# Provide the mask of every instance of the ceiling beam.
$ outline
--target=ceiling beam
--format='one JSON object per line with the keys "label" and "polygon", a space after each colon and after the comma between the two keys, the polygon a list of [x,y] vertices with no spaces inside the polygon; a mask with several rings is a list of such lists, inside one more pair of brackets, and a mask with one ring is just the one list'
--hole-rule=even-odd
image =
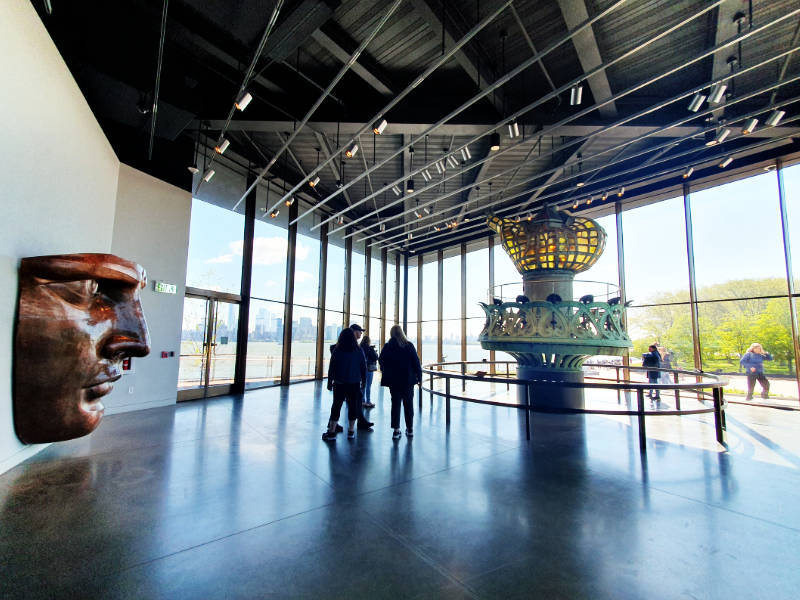
{"label": "ceiling beam", "polygon": [[[455,55],[456,60],[469,77],[473,80],[480,90],[484,89],[494,81],[494,77],[483,64],[479,67],[461,48]],[[442,20],[425,0],[408,0],[416,12],[427,24],[431,30],[440,35],[443,28]],[[485,97],[488,101],[492,103],[500,116],[504,115],[502,90]],[[445,47],[453,47],[456,42],[445,27],[444,29]]]}
{"label": "ceiling beam", "polygon": [[[383,96],[389,97],[394,95],[393,91],[385,82],[387,79],[384,75],[374,72],[365,66],[364,53],[351,67],[352,71]],[[317,29],[310,36],[333,56],[342,63],[347,63],[352,55],[352,51],[347,51],[341,44],[336,42],[333,37],[321,29]]]}
{"label": "ceiling beam", "polygon": [[[652,137],[682,137],[702,131],[702,126],[680,126],[658,132],[659,126],[629,125],[621,125],[613,129],[612,135],[622,137],[634,137],[652,133]],[[227,131],[269,132],[280,131],[291,131],[295,124],[291,121],[259,121],[233,120]],[[539,127],[548,130],[546,135],[569,137],[582,137],[606,128],[608,124],[567,124],[551,130],[546,122]],[[337,126],[341,135],[351,135],[363,128],[363,123],[309,122],[306,126],[314,131],[336,136]],[[436,135],[447,136],[473,136],[485,133],[487,124],[446,124],[437,128]],[[430,126],[426,124],[402,123],[390,123],[382,135],[408,135],[419,136]],[[800,128],[780,128],[782,133],[771,133],[765,129],[758,129],[751,135],[765,137],[776,137],[787,134],[791,130]],[[202,121],[212,130],[219,130],[225,123],[221,120]],[[190,129],[197,129],[199,124],[196,120],[186,126]]]}
{"label": "ceiling beam", "polygon": [[[716,10],[717,19],[713,22],[714,32],[714,46],[718,45],[737,34],[738,27],[734,17],[738,12],[747,15],[747,0],[730,0],[720,5]],[[708,79],[713,79],[727,75],[731,72],[731,67],[728,61],[730,57],[738,57],[735,47],[731,47],[723,52],[717,52],[713,56],[712,70]],[[711,116],[712,120],[718,121],[724,117],[724,105],[726,100],[724,97],[718,109],[714,111]],[[729,80],[728,87],[733,83]]]}
{"label": "ceiling beam", "polygon": [[[602,64],[603,62],[592,27],[587,27],[571,38],[577,52],[583,71],[588,72]],[[584,0],[557,0],[567,28],[570,31],[576,28],[582,23],[589,19],[588,11]],[[587,80],[596,104],[603,102],[612,96],[610,85],[604,69],[591,77]],[[599,108],[598,111],[602,117],[611,119],[617,116],[616,105],[612,102]]]}

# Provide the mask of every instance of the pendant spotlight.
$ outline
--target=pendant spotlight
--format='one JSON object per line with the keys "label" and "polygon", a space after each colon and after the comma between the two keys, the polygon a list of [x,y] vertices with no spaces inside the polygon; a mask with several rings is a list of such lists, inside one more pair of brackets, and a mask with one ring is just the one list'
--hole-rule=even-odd
{"label": "pendant spotlight", "polygon": [[414,180],[410,178],[407,182],[406,189],[406,194],[410,194],[414,193]]}
{"label": "pendant spotlight", "polygon": [[513,121],[508,123],[508,127],[509,137],[512,138],[519,137],[520,133],[519,128],[517,121]]}
{"label": "pendant spotlight", "polygon": [[757,118],[750,118],[745,121],[741,131],[742,135],[747,135],[753,132],[756,128],[759,122]]}
{"label": "pendant spotlight", "polygon": [[687,179],[692,175],[694,171],[694,167],[691,166],[686,169],[682,175],[682,178]]}
{"label": "pendant spotlight", "polygon": [[489,139],[490,151],[498,151],[500,148],[500,138],[499,133],[495,132],[491,134]]}
{"label": "pendant spotlight", "polygon": [[354,144],[350,149],[346,150],[345,155],[347,158],[351,158],[355,156],[357,153],[359,148],[358,144]]}
{"label": "pendant spotlight", "polygon": [[383,133],[388,124],[386,120],[384,119],[379,122],[376,123],[373,127],[373,132],[375,135],[379,135]]}
{"label": "pendant spotlight", "polygon": [[391,189],[396,196],[400,196],[402,192],[398,186],[394,185]]}
{"label": "pendant spotlight", "polygon": [[730,129],[725,127],[720,130],[714,139],[708,141],[704,144],[710,147],[722,143],[730,135],[731,131]]}
{"label": "pendant spotlight", "polygon": [[212,169],[210,168],[205,171],[205,172],[203,176],[203,180],[207,182],[211,182],[210,181],[213,177],[215,173],[216,172]]}
{"label": "pendant spotlight", "polygon": [[694,95],[688,106],[688,110],[692,112],[698,112],[702,105],[706,99],[706,96],[701,94],[699,92],[694,94]]}
{"label": "pendant spotlight", "polygon": [[727,84],[720,82],[713,85],[709,93],[708,100],[709,104],[716,104],[720,103],[723,99],[727,88]]}
{"label": "pendant spotlight", "polygon": [[311,180],[309,182],[310,187],[314,188],[315,187],[319,184],[320,180],[320,176],[316,176]]}
{"label": "pendant spotlight", "polygon": [[468,147],[464,146],[461,150],[461,155],[464,162],[468,161],[467,160],[471,159],[471,154]]}
{"label": "pendant spotlight", "polygon": [[575,106],[580,105],[582,101],[582,92],[583,86],[580,84],[576,84],[571,88],[570,93],[570,105]]}
{"label": "pendant spotlight", "polygon": [[774,110],[765,121],[765,125],[772,127],[774,127],[778,125],[784,116],[785,116],[786,112],[781,110]]}
{"label": "pendant spotlight", "polygon": [[222,137],[218,143],[215,147],[215,152],[221,155],[226,151],[230,144],[229,140],[223,137]]}
{"label": "pendant spotlight", "polygon": [[235,102],[235,107],[240,111],[244,111],[249,104],[252,100],[252,97],[250,93],[246,91],[244,91]]}
{"label": "pendant spotlight", "polygon": [[729,157],[726,157],[720,162],[718,166],[721,168],[725,168],[726,167],[732,163],[733,159],[731,156],[727,156]]}

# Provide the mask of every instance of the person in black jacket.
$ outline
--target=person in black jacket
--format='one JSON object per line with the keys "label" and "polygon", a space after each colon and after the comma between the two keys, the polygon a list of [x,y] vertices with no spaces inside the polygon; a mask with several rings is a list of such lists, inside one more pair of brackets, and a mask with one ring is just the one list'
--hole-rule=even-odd
{"label": "person in black jacket", "polygon": [[329,364],[328,375],[328,389],[333,391],[333,402],[327,429],[322,435],[322,439],[326,441],[335,441],[337,426],[343,402],[347,401],[349,426],[347,436],[349,440],[355,437],[355,426],[357,417],[360,412],[362,390],[366,377],[366,363],[364,355],[356,342],[356,338],[352,329],[346,328],[340,333],[336,346],[333,351]]}
{"label": "person in black jacket", "polygon": [[[642,354],[642,366],[644,367],[661,368],[661,358],[656,345],[650,345],[647,353]],[[657,384],[660,376],[660,372],[656,370],[654,371],[647,371],[648,380],[652,384]],[[648,396],[653,400],[659,400],[660,398],[659,391],[656,389],[651,389]]]}
{"label": "person in black jacket", "polygon": [[401,438],[400,427],[400,407],[402,402],[406,427],[406,436],[413,437],[413,385],[421,383],[422,374],[420,362],[414,345],[407,339],[401,326],[395,324],[390,331],[390,339],[384,346],[379,357],[379,361],[382,374],[381,386],[389,388],[391,396],[391,426],[393,430],[393,439]]}
{"label": "person in black jacket", "polygon": [[375,348],[371,343],[369,336],[364,335],[360,343],[360,346],[365,355],[367,367],[366,382],[364,387],[363,400],[362,404],[363,408],[374,408],[375,404],[371,402],[370,394],[374,373],[377,369],[377,365],[379,356]]}

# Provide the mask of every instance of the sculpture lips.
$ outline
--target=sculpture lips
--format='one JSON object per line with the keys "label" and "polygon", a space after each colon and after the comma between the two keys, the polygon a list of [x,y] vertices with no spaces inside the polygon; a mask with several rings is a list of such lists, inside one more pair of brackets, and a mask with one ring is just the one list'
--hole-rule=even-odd
{"label": "sculpture lips", "polygon": [[85,398],[90,401],[108,394],[112,391],[114,382],[121,378],[120,372],[113,375],[105,377],[99,381],[96,381],[85,387]]}

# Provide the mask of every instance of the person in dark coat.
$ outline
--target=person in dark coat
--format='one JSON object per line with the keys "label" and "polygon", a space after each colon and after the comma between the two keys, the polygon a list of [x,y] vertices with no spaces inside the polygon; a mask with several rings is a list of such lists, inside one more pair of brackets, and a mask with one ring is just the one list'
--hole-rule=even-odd
{"label": "person in dark coat", "polygon": [[[359,403],[358,409],[356,413],[357,423],[358,429],[372,431],[373,422],[368,421],[363,413],[363,392],[362,394],[362,398]],[[363,348],[357,343],[365,330],[357,324],[351,324],[349,328],[353,333],[356,340],[357,345],[363,352]],[[329,349],[332,355],[337,346],[337,344],[332,344]],[[343,428],[337,424],[336,429],[337,433],[343,431]]]}
{"label": "person in dark coat", "polygon": [[346,400],[348,408],[348,418],[349,424],[347,437],[351,439],[355,437],[355,426],[360,407],[363,386],[366,379],[366,362],[363,353],[356,342],[356,338],[352,329],[347,328],[340,333],[336,346],[333,351],[329,364],[328,375],[328,389],[333,391],[333,402],[327,429],[322,435],[322,439],[326,441],[335,441],[336,431],[342,405]]}
{"label": "person in dark coat", "polygon": [[[649,345],[648,352],[642,355],[642,367],[660,368],[661,364],[661,358],[656,345]],[[657,384],[660,376],[660,372],[656,370],[649,370],[647,373],[648,379],[651,384]],[[649,397],[654,400],[660,400],[659,390],[655,389],[651,389],[649,393]]]}
{"label": "person in dark coat", "polygon": [[375,370],[376,372],[379,357],[375,347],[371,343],[369,336],[364,335],[360,343],[360,347],[364,353],[367,365],[367,369],[366,382],[364,388],[362,408],[374,408],[375,404],[371,402],[370,393]]}
{"label": "person in dark coat", "polygon": [[774,359],[771,354],[764,351],[760,343],[753,343],[740,360],[740,365],[745,368],[748,388],[747,393],[746,400],[751,401],[756,381],[760,383],[762,390],[761,397],[766,400],[768,397],[770,385],[764,373],[764,368],[763,364],[765,360],[769,361]]}
{"label": "person in dark coat", "polygon": [[414,345],[407,339],[401,326],[395,324],[390,331],[390,339],[384,346],[379,357],[379,361],[382,374],[381,386],[389,388],[391,397],[391,426],[393,430],[393,439],[401,438],[400,427],[400,407],[403,406],[406,429],[406,436],[413,437],[413,388],[415,384],[421,384],[422,373],[419,359]]}

